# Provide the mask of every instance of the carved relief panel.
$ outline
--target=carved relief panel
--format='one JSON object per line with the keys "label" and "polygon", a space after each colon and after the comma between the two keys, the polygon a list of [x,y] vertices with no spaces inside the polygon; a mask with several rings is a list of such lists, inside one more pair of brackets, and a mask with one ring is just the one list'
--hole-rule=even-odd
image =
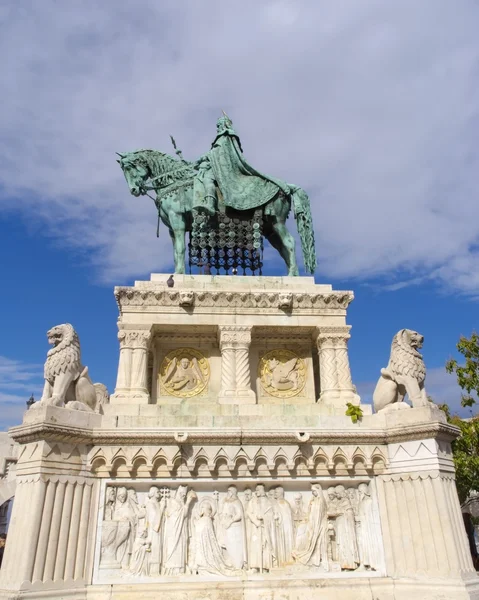
{"label": "carved relief panel", "polygon": [[216,328],[208,328],[188,327],[188,328],[156,332],[154,339],[154,355],[153,376],[154,384],[153,403],[168,404],[176,404],[185,399],[195,402],[214,401],[220,386],[221,358],[216,336]]}
{"label": "carved relief panel", "polygon": [[315,403],[315,389],[312,356],[313,345],[310,333],[306,331],[301,335],[290,333],[287,327],[283,333],[279,327],[270,331],[265,328],[258,328],[255,333],[251,349],[251,360],[255,376],[255,387],[259,403],[284,403],[287,399],[292,404]]}
{"label": "carved relief panel", "polygon": [[295,352],[285,349],[277,349],[269,352],[262,356],[259,362],[258,369],[258,377],[260,381],[263,392],[271,396],[282,398],[287,398],[300,394],[304,387],[306,380],[306,368],[304,360],[299,357]]}
{"label": "carved relief panel", "polygon": [[192,348],[179,348],[169,352],[163,359],[159,372],[160,389],[162,395],[170,395],[182,398],[186,398],[196,396],[207,390],[210,374],[210,369],[208,359],[199,351]]}
{"label": "carved relief panel", "polygon": [[99,515],[94,578],[96,583],[137,582],[181,576],[193,579],[198,576],[230,577],[268,573],[288,576],[307,573],[321,577],[326,573],[337,574],[350,571],[369,571],[368,576],[384,574],[383,552],[377,504],[373,484],[367,481],[339,484],[330,480],[309,484],[305,482],[266,484],[259,482],[226,484],[200,483],[159,486],[152,482],[134,483],[109,482],[103,487]]}

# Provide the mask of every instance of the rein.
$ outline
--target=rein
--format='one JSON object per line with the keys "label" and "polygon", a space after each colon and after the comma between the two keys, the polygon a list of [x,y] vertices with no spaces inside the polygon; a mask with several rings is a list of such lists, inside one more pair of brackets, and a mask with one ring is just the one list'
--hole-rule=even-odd
{"label": "rein", "polygon": [[157,199],[156,199],[149,194],[148,195],[148,191],[152,191],[155,189],[152,187],[143,187],[142,190],[143,190],[143,194],[147,196],[152,199],[157,207],[158,216],[157,220],[157,224],[156,237],[159,238],[160,217],[160,213],[158,204],[156,202],[160,203],[162,202]]}

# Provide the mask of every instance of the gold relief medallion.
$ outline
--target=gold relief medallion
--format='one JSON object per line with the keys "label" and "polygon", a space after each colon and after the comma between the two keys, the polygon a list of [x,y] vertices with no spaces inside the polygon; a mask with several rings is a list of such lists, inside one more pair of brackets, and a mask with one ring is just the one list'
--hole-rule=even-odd
{"label": "gold relief medallion", "polygon": [[304,387],[306,380],[306,366],[304,362],[295,352],[284,349],[278,349],[266,353],[260,360],[258,370],[261,383],[263,390],[269,395],[281,398],[286,398],[298,395]]}
{"label": "gold relief medallion", "polygon": [[208,361],[199,351],[191,348],[179,348],[168,353],[164,358],[161,365],[159,374],[161,385],[166,395],[172,395],[178,397],[186,398],[195,396],[201,393],[207,386],[210,375],[210,371]]}

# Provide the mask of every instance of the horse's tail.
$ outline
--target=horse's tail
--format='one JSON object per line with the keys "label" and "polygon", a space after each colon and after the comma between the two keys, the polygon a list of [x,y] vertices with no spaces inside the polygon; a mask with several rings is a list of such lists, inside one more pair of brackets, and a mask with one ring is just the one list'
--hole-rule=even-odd
{"label": "horse's tail", "polygon": [[310,204],[309,199],[305,191],[300,188],[296,188],[292,194],[292,202],[295,216],[297,223],[297,227],[300,238],[305,268],[307,272],[314,274],[317,264],[315,246],[314,232]]}

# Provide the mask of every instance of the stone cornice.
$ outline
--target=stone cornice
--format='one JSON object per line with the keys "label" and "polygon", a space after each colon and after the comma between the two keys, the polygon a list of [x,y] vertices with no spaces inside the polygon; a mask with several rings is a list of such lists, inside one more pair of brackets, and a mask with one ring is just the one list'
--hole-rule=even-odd
{"label": "stone cornice", "polygon": [[307,429],[300,431],[286,429],[277,431],[247,430],[236,428],[217,430],[196,428],[172,429],[89,429],[52,423],[39,422],[15,427],[8,430],[11,436],[17,443],[28,443],[40,440],[56,441],[92,445],[119,445],[123,444],[150,445],[169,444],[173,445],[190,444],[260,444],[264,445],[277,444],[384,444],[431,438],[439,438],[446,441],[453,441],[459,434],[459,429],[449,424],[437,422],[422,423],[386,429],[361,429],[361,427],[348,429]]}
{"label": "stone cornice", "polygon": [[[252,310],[272,309],[279,310],[324,310],[328,309],[345,311],[354,297],[353,291],[339,291],[316,293],[307,292],[287,293],[288,306],[286,306],[285,294],[275,291],[260,291],[198,290],[199,291],[188,290],[188,300],[187,305],[196,309],[207,308],[224,308]],[[126,307],[137,307],[154,309],[186,306],[184,290],[148,289],[137,289],[133,287],[116,287],[114,293],[120,312]]]}

